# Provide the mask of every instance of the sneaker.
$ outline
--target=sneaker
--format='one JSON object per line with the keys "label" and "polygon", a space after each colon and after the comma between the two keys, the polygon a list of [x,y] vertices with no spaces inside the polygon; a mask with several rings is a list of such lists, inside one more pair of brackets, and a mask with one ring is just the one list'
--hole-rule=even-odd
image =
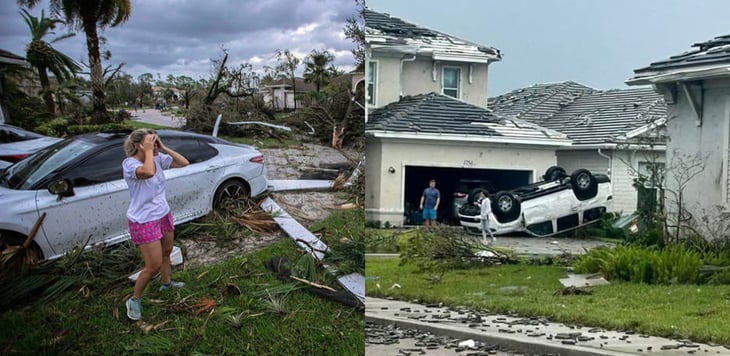
{"label": "sneaker", "polygon": [[177,289],[181,288],[185,286],[185,284],[184,282],[172,281],[166,284],[165,283],[161,284],[160,288],[158,289],[161,291],[171,289]]}
{"label": "sneaker", "polygon": [[132,320],[140,320],[141,318],[142,309],[141,300],[131,297],[126,301],[127,314],[128,318]]}

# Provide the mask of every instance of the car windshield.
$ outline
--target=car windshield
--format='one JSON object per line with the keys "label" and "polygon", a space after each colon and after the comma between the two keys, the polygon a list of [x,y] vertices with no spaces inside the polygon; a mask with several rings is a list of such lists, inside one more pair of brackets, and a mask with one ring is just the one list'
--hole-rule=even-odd
{"label": "car windshield", "polygon": [[5,176],[2,182],[7,182],[8,188],[23,190],[28,189],[43,179],[47,178],[49,174],[59,170],[67,163],[93,148],[97,144],[80,139],[69,139],[42,150],[10,167],[4,172]]}

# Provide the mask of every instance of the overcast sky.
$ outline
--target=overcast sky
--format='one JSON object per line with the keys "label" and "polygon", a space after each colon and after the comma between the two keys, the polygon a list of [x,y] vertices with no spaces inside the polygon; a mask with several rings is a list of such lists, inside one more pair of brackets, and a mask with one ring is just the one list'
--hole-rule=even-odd
{"label": "overcast sky", "polygon": [[504,53],[502,61],[490,65],[488,86],[489,96],[495,96],[511,90],[539,83],[557,82],[570,80],[599,89],[628,88],[623,82],[633,75],[633,70],[688,50],[692,44],[730,33],[728,18],[730,11],[730,1],[722,0],[450,0],[400,0],[367,0],[367,6],[374,11],[384,12],[422,26],[481,44],[496,47]]}
{"label": "overcast sky", "polygon": [[[354,59],[350,50],[356,45],[344,37],[343,30],[347,18],[358,15],[354,0],[144,0],[132,0],[132,13],[129,21],[117,27],[106,29],[103,35],[108,40],[105,48],[112,52],[112,59],[103,65],[125,63],[124,71],[136,77],[145,72],[161,75],[163,79],[169,74],[190,76],[196,79],[208,77],[211,69],[209,59],[220,57],[222,45],[229,50],[229,63],[249,62],[256,68],[275,64],[274,54],[277,49],[288,49],[302,58],[314,49],[326,49],[336,57],[335,65],[344,70],[354,69]],[[0,48],[25,57],[25,47],[30,38],[30,31],[18,12],[19,8],[14,0],[2,0],[0,7]],[[75,37],[58,42],[52,45],[77,60],[88,61],[84,32],[79,32]],[[30,11],[33,16],[40,17],[41,9],[45,8],[48,17],[47,1],[42,3]],[[57,34],[64,33],[64,29],[57,29]]]}

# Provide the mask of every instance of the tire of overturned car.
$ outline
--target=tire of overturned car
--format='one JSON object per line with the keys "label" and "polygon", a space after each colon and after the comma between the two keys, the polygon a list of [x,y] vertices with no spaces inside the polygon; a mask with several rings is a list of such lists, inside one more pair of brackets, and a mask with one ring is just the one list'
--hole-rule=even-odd
{"label": "tire of overturned car", "polygon": [[512,221],[520,217],[521,209],[520,201],[511,192],[505,191],[500,191],[494,195],[491,201],[493,214],[500,223],[504,223]]}
{"label": "tire of overturned car", "polygon": [[565,169],[559,166],[550,166],[546,171],[543,177],[544,182],[545,181],[554,181],[560,179],[561,179],[567,176]]}
{"label": "tire of overturned car", "polygon": [[597,181],[593,175],[588,170],[584,169],[578,169],[571,174],[571,183],[573,191],[577,199],[582,201],[593,198],[597,195],[598,187]]}

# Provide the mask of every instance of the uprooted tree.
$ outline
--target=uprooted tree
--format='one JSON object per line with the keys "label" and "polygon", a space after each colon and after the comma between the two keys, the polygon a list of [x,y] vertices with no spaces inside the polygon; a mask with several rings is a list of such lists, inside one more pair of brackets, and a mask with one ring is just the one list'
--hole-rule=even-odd
{"label": "uprooted tree", "polygon": [[204,93],[200,98],[194,96],[186,122],[186,129],[191,129],[198,132],[211,132],[216,118],[221,113],[226,120],[237,119],[243,117],[250,119],[271,119],[272,115],[264,107],[263,101],[255,95],[259,79],[258,74],[254,72],[250,63],[242,63],[237,66],[227,66],[229,56],[224,48],[222,58],[212,59],[213,67],[210,79],[207,83]]}

